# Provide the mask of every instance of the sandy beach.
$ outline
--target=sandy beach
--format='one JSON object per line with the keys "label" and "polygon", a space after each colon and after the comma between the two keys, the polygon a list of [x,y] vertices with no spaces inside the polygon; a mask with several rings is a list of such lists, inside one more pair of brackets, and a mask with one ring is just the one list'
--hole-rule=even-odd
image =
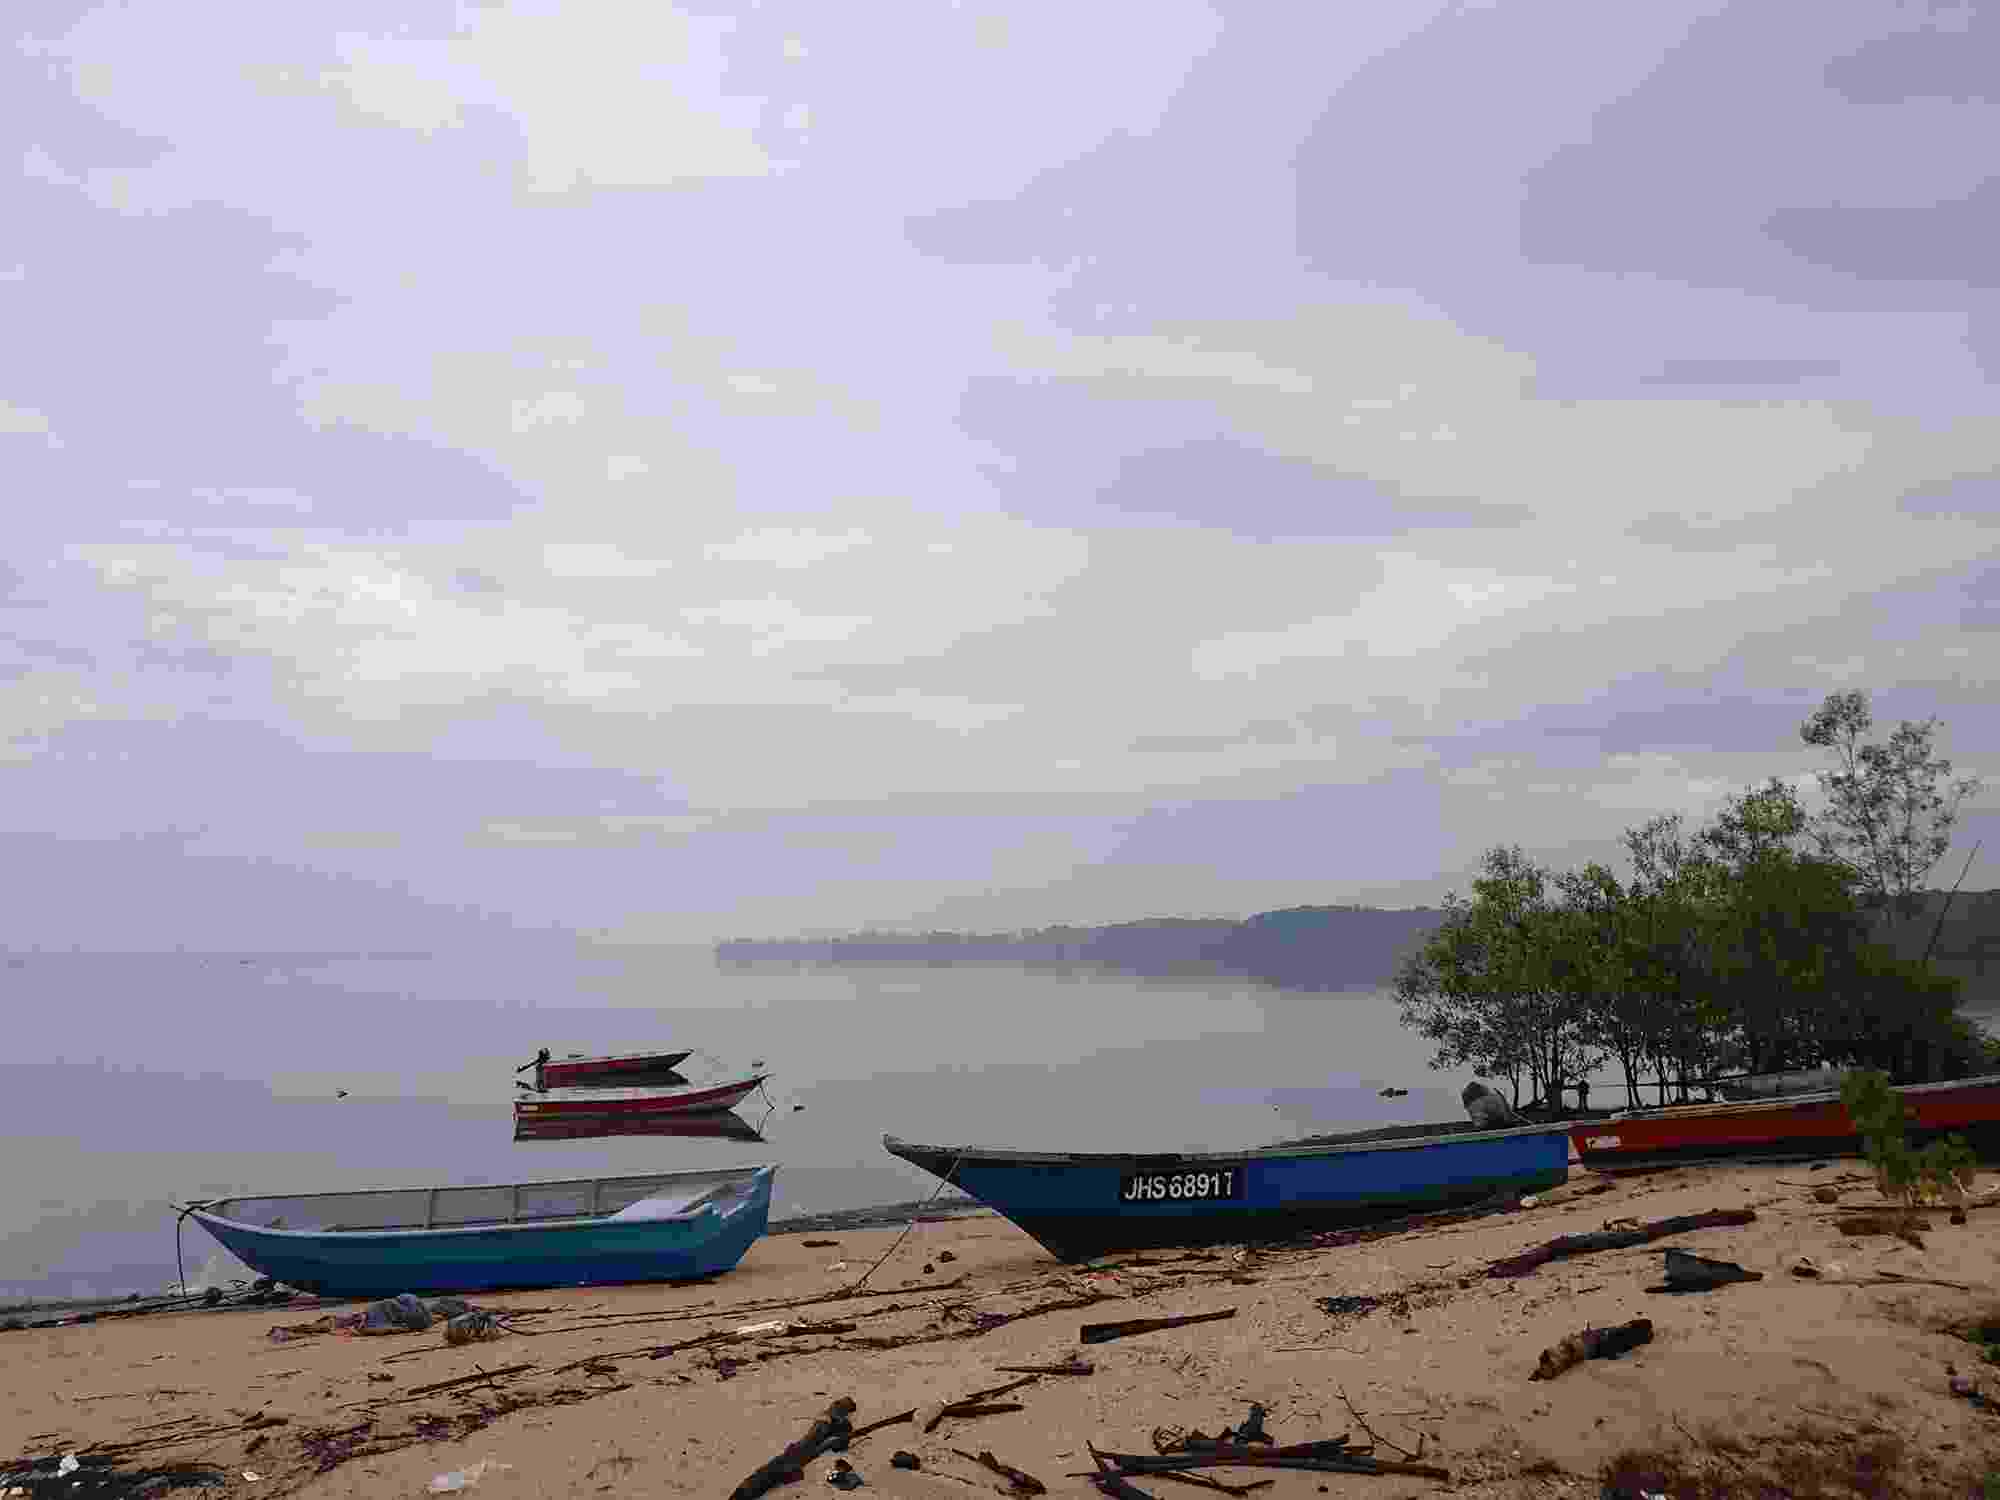
{"label": "sandy beach", "polygon": [[[494,1341],[450,1347],[439,1330],[378,1336],[323,1332],[276,1342],[269,1330],[322,1318],[334,1306],[303,1297],[286,1306],[183,1312],[0,1333],[0,1465],[98,1449],[131,1468],[197,1458],[225,1469],[229,1495],[419,1496],[441,1475],[487,1463],[470,1486],[482,1497],[726,1494],[847,1395],[856,1427],[1019,1380],[1001,1367],[1085,1360],[1091,1374],[1041,1376],[993,1400],[1021,1409],[945,1419],[928,1434],[906,1420],[855,1440],[845,1456],[873,1492],[909,1498],[1011,1490],[976,1460],[983,1450],[1060,1494],[1091,1494],[1088,1447],[1151,1454],[1160,1428],[1215,1434],[1261,1403],[1278,1444],[1375,1432],[1375,1454],[1446,1467],[1450,1480],[1231,1468],[1202,1471],[1231,1485],[1271,1480],[1261,1496],[1597,1495],[1617,1454],[1662,1451],[1715,1480],[1710,1494],[1970,1495],[2000,1463],[2000,1415],[1951,1391],[1949,1371],[2000,1377],[1955,1330],[2000,1312],[2000,1210],[1975,1207],[1961,1226],[1934,1212],[1921,1249],[1887,1234],[1842,1234],[1843,1212],[1881,1203],[1856,1163],[1691,1167],[1642,1178],[1606,1179],[1581,1169],[1531,1207],[1340,1244],[1193,1255],[1165,1252],[1065,1268],[1002,1219],[987,1215],[916,1224],[855,1296],[841,1294],[899,1239],[892,1228],[771,1235],[734,1272],[706,1284],[525,1292],[472,1299],[510,1317],[512,1330]],[[1521,1277],[1488,1277],[1491,1262],[1609,1222],[1749,1208],[1755,1221],[1557,1260]],[[1650,1317],[1651,1343],[1534,1381],[1538,1355],[1567,1334]],[[1690,1295],[1656,1295],[1666,1245],[1740,1263],[1764,1278]],[[1078,1342],[1083,1323],[1230,1310],[1232,1317],[1091,1344]],[[782,1318],[824,1326],[728,1337],[735,1328]],[[1191,1486],[1149,1475],[1139,1486],[1150,1495],[1187,1493]],[[803,1484],[827,1489],[830,1455],[809,1464]],[[1380,1298],[1333,1315],[1319,1298]],[[1801,1254],[1818,1262],[1818,1280],[1792,1274]],[[891,1467],[897,1449],[917,1455],[920,1471]]]}

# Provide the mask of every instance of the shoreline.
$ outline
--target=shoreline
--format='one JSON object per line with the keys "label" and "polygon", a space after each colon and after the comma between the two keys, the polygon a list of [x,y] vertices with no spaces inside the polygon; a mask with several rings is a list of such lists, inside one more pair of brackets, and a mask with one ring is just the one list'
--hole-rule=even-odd
{"label": "shoreline", "polygon": [[[901,1229],[912,1224],[947,1223],[983,1217],[998,1217],[993,1210],[966,1195],[897,1202],[773,1220],[765,1230],[765,1238],[880,1229]],[[77,1314],[136,1316],[153,1313],[219,1310],[202,1304],[203,1292],[185,1295],[128,1293],[119,1295],[73,1298],[22,1299],[0,1303],[0,1320],[64,1318],[73,1323]],[[231,1301],[242,1293],[225,1293],[221,1308],[268,1304]]]}
{"label": "shoreline", "polygon": [[[455,1346],[436,1330],[364,1338],[319,1328],[313,1312],[237,1303],[242,1318],[115,1318],[0,1336],[14,1380],[0,1398],[0,1470],[17,1454],[41,1479],[69,1453],[122,1474],[185,1459],[214,1464],[217,1500],[367,1500],[485,1481],[496,1495],[725,1494],[769,1462],[841,1396],[857,1403],[846,1459],[882,1500],[926,1500],[994,1486],[983,1452],[1065,1494],[1091,1449],[1144,1453],[1156,1434],[1214,1432],[1259,1403],[1279,1444],[1380,1435],[1380,1454],[1419,1450],[1461,1500],[1533,1500],[1655,1493],[1935,1496],[1972,1494],[2000,1465],[2000,1422],[1952,1388],[1952,1367],[2000,1394],[1970,1330],[2000,1310],[2000,1254],[1990,1173],[1967,1225],[1929,1214],[1921,1248],[1885,1230],[1844,1234],[1842,1218],[1883,1213],[1879,1193],[1845,1160],[1818,1169],[1707,1163],[1628,1178],[1579,1169],[1528,1208],[1384,1226],[1363,1238],[1060,1264],[1003,1218],[943,1198],[775,1223],[735,1270],[701,1283],[551,1288],[480,1296],[508,1324],[498,1343]],[[1268,1500],[1317,1500],[1322,1491],[1404,1500],[1438,1494],[1438,1481],[1384,1472],[1361,1481],[1274,1470]],[[1665,1247],[1743,1265],[1754,1278],[1691,1296],[1651,1296]],[[1537,1357],[1586,1329],[1625,1326],[1649,1319],[1639,1345],[1543,1376]],[[1633,1220],[1685,1225],[1644,1246],[1602,1245],[1543,1260],[1539,1248]],[[813,1490],[833,1475],[831,1454],[803,1464]],[[846,1223],[837,1249],[801,1238]],[[1001,1403],[963,1405],[1011,1377]]]}

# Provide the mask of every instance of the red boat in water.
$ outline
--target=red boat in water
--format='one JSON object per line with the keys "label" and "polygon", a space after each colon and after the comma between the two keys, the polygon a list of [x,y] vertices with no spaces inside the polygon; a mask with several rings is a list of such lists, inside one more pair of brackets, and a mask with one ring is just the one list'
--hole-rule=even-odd
{"label": "red boat in water", "polygon": [[756,1089],[768,1075],[752,1074],[716,1083],[665,1088],[555,1088],[535,1091],[515,1099],[515,1121],[558,1119],[628,1119],[729,1110]]}
{"label": "red boat in water", "polygon": [[[1787,1159],[1862,1155],[1861,1139],[1836,1089],[1795,1096],[1627,1111],[1575,1124],[1571,1140],[1583,1165],[1598,1171],[1636,1170],[1714,1158]],[[1898,1088],[1907,1112],[1906,1136],[1914,1145],[1948,1134],[1962,1135],[1984,1161],[2000,1160],[2000,1074]]]}
{"label": "red boat in water", "polygon": [[692,1055],[692,1051],[646,1052],[589,1056],[574,1055],[556,1061],[544,1047],[534,1061],[515,1071],[534,1070],[536,1090],[577,1087],[678,1086],[689,1081],[673,1070]]}

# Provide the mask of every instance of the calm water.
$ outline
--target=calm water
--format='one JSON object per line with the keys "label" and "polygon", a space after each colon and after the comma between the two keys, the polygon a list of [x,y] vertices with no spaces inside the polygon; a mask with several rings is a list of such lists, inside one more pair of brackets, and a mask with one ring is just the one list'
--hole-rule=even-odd
{"label": "calm water", "polygon": [[[716,969],[706,950],[580,951],[566,948],[420,959],[255,959],[137,956],[27,956],[2,969],[12,1062],[0,1063],[0,1124],[10,1191],[0,1198],[0,1298],[156,1292],[175,1277],[171,1197],[530,1179],[777,1160],[777,1215],[848,1208],[925,1196],[936,1182],[881,1151],[883,1131],[923,1141],[1076,1149],[1241,1148],[1316,1129],[1459,1117],[1460,1076],[1430,1073],[1425,1044],[1400,1029],[1386,993],[1298,994],[1235,984],[1066,979],[1002,968]],[[684,1070],[697,1080],[767,1060],[776,1107],[762,1144],[670,1139],[512,1143],[513,1068],[546,1044],[556,1055],[659,1045],[701,1048]],[[190,1272],[218,1248],[192,1223],[183,1231]],[[755,1095],[738,1112],[757,1123],[767,1108]],[[1388,1082],[1412,1089],[1404,1100],[1377,1097]]]}

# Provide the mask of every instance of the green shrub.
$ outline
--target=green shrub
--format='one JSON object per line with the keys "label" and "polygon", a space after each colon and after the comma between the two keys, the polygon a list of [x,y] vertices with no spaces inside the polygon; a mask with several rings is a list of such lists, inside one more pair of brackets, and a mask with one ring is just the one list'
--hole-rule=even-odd
{"label": "green shrub", "polygon": [[1842,1101],[1863,1140],[1864,1151],[1884,1195],[1908,1208],[1962,1194],[1978,1159],[1960,1136],[1937,1139],[1919,1151],[1910,1146],[1906,1137],[1907,1116],[1903,1098],[1893,1090],[1885,1073],[1865,1069],[1849,1075],[1842,1085]]}

